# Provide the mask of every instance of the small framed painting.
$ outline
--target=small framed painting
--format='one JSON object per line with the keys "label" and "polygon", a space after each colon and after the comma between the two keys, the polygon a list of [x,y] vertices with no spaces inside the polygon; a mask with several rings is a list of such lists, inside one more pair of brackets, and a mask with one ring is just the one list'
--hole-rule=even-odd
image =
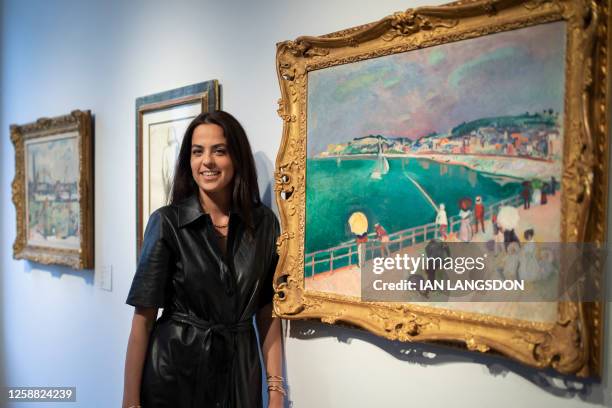
{"label": "small framed painting", "polygon": [[11,139],[14,145],[16,170],[12,188],[12,195],[17,217],[17,234],[13,249],[13,258],[31,260],[39,263],[64,265],[77,269],[88,269],[94,266],[93,225],[93,137],[91,112],[76,110],[68,115],[51,118],[42,118],[33,123],[11,126]]}
{"label": "small framed painting", "polygon": [[136,122],[137,170],[136,174],[137,198],[137,253],[140,253],[145,226],[151,213],[160,207],[167,204],[170,196],[176,162],[184,133],[191,120],[201,113],[220,109],[220,98],[219,85],[217,79],[195,84],[139,98],[136,101]]}

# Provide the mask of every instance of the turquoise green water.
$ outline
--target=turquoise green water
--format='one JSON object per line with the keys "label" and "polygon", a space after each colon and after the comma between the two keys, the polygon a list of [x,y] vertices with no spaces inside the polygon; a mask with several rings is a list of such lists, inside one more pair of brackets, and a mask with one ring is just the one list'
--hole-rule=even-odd
{"label": "turquoise green water", "polygon": [[406,176],[410,176],[420,184],[436,205],[445,204],[448,218],[459,213],[458,203],[460,198],[482,196],[485,206],[519,194],[521,188],[520,181],[493,177],[461,166],[441,164],[424,159],[389,159],[389,172],[379,180],[369,177],[377,165],[376,159],[342,160],[338,162],[335,158],[327,159],[307,159],[306,227],[305,254],[339,245],[346,242],[354,242],[355,236],[351,233],[348,223],[349,216],[356,211],[362,211],[368,218],[369,232],[374,232],[374,224],[378,222],[390,233],[433,222],[436,216],[436,211],[422,193]]}

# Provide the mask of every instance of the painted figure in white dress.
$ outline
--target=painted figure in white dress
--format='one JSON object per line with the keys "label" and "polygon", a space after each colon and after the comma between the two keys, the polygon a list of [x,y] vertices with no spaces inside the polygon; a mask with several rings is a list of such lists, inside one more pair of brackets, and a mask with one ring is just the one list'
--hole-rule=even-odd
{"label": "painted figure in white dress", "polygon": [[162,154],[162,179],[164,191],[164,201],[167,201],[171,190],[175,167],[179,152],[180,147],[176,135],[176,130],[172,127],[168,127],[167,144],[164,148]]}

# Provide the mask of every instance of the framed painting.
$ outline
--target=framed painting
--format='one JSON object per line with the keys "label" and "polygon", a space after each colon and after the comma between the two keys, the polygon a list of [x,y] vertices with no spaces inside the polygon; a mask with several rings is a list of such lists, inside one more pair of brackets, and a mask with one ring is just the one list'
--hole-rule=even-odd
{"label": "framed painting", "polygon": [[601,363],[604,272],[602,250],[605,241],[608,180],[609,3],[605,1],[557,0],[541,1],[489,0],[461,2],[398,12],[379,21],[318,37],[303,36],[277,45],[277,69],[281,92],[278,112],[284,123],[282,142],[276,162],[276,194],[283,227],[278,243],[280,260],[275,277],[274,313],[286,319],[313,319],[357,326],[393,340],[449,342],[483,352],[498,352],[532,366],[580,376],[600,376]]}
{"label": "framed painting", "polygon": [[220,93],[218,80],[212,80],[138,98],[136,102],[136,116],[137,178],[136,182],[137,190],[137,253],[140,253],[145,226],[151,213],[160,207],[167,204],[170,196],[175,166],[184,133],[191,120],[201,113],[220,109]]}
{"label": "framed painting", "polygon": [[93,198],[93,134],[91,111],[76,111],[64,116],[39,119],[35,122],[22,125],[11,125],[10,131],[15,150],[15,176],[12,186],[12,197],[16,210],[17,235],[13,247],[14,259],[25,259],[40,263],[64,265],[77,269],[89,269],[94,267]]}

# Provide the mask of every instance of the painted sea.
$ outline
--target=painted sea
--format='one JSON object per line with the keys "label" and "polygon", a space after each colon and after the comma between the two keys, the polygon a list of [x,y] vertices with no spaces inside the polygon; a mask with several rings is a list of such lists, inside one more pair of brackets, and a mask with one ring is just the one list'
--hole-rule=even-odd
{"label": "painted sea", "polygon": [[[436,214],[434,205],[445,204],[449,219],[459,214],[459,200],[465,197],[481,196],[485,206],[519,195],[521,188],[521,180],[479,172],[463,166],[445,164],[421,158],[387,158],[389,171],[379,179],[371,176],[379,164],[375,155],[369,158],[329,158],[307,159],[306,225],[305,250],[306,255],[316,252],[355,242],[355,235],[350,231],[348,220],[354,212],[361,212],[367,216],[370,232],[377,222],[390,234],[435,222]],[[314,272],[329,270],[329,264],[319,263]],[[318,257],[323,258],[328,255],[320,252]],[[334,268],[345,266],[336,262]],[[344,253],[341,248],[336,255]]]}

